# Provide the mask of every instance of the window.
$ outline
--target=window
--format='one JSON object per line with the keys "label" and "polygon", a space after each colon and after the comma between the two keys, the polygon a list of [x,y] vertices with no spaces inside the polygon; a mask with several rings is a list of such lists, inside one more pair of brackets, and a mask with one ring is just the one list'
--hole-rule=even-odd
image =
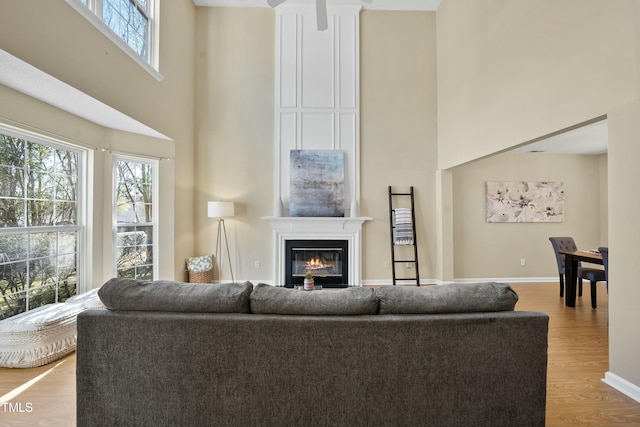
{"label": "window", "polygon": [[157,21],[154,17],[156,0],[65,0],[95,26],[133,58],[154,74],[160,81],[161,77],[157,72],[158,64],[156,53],[158,49],[155,44],[157,31]]}
{"label": "window", "polygon": [[148,51],[149,41],[149,25],[150,21],[149,4],[146,0],[102,0],[102,21],[142,57],[149,61]]}
{"label": "window", "polygon": [[84,226],[81,213],[84,209],[81,196],[84,183],[82,177],[86,155],[85,151],[77,148],[43,138],[24,135],[0,128],[0,320],[49,303],[62,302],[76,294],[82,255],[79,249],[83,240]]}
{"label": "window", "polygon": [[119,277],[135,278],[146,280],[153,280],[156,275],[156,264],[154,260],[155,247],[156,213],[154,207],[156,190],[155,179],[155,171],[157,167],[157,162],[117,156],[114,159],[114,216],[115,220],[114,245],[115,275]]}

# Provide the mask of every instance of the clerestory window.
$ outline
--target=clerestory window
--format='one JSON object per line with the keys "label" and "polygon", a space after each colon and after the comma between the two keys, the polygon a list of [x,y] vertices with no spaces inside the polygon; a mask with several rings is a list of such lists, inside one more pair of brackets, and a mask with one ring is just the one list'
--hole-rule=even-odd
{"label": "clerestory window", "polygon": [[62,302],[77,293],[77,284],[82,282],[83,253],[80,249],[84,239],[85,227],[82,214],[85,210],[82,197],[85,181],[83,177],[86,160],[86,150],[59,142],[0,128],[0,320],[49,303]]}
{"label": "clerestory window", "polygon": [[65,0],[107,36],[131,56],[131,51],[135,54],[133,58],[144,64],[152,67],[157,78],[161,79],[157,73],[158,66],[157,55],[157,32],[158,21],[156,17],[156,0]]}

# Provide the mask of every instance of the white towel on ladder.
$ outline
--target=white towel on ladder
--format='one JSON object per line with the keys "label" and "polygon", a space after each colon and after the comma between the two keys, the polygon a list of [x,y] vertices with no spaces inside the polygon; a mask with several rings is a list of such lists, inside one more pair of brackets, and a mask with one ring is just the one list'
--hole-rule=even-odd
{"label": "white towel on ladder", "polygon": [[395,228],[394,245],[413,245],[413,229],[412,220],[411,209],[407,208],[397,208],[394,210],[395,218]]}

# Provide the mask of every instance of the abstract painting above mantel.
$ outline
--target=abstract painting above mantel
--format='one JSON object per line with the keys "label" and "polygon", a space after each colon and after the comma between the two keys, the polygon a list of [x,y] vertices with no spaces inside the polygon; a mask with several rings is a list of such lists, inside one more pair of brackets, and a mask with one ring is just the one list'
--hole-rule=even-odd
{"label": "abstract painting above mantel", "polygon": [[564,218],[564,182],[542,182],[528,181],[486,181],[486,222],[491,223],[518,222],[562,222]]}
{"label": "abstract painting above mantel", "polygon": [[344,199],[344,181],[345,177],[344,158],[344,152],[340,150],[290,150],[290,199],[289,214],[293,217],[343,217],[345,212]]}

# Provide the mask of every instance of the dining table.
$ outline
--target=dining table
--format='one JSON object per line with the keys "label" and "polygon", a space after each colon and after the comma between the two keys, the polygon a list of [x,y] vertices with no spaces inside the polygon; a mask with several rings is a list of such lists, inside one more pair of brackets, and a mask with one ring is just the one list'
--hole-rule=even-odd
{"label": "dining table", "polygon": [[582,262],[603,265],[603,260],[601,254],[596,250],[579,250],[575,251],[558,251],[565,256],[565,305],[569,307],[575,307],[576,304],[577,276],[579,264]]}

